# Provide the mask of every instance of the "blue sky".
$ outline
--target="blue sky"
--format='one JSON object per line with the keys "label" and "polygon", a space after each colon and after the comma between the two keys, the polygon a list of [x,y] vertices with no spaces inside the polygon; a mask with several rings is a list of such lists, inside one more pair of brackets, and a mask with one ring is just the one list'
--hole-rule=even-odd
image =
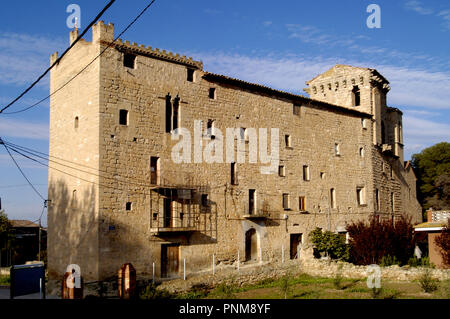
{"label": "blue sky", "polygon": [[[450,139],[450,2],[433,0],[421,1],[412,0],[382,1],[373,0],[309,1],[292,0],[280,1],[253,1],[157,0],[150,10],[123,36],[125,40],[188,55],[203,62],[206,70],[239,78],[302,95],[305,82],[338,63],[375,68],[391,82],[391,91],[388,95],[388,104],[404,111],[405,159],[429,146]],[[30,84],[48,67],[50,54],[56,51],[62,52],[68,45],[70,31],[66,25],[68,5],[74,3],[81,6],[81,28],[85,27],[106,4],[107,0],[56,0],[18,1],[3,3],[0,15],[0,105],[4,106]],[[28,186],[4,150],[0,148],[0,194],[3,206],[10,218],[37,220],[42,208],[42,201]],[[0,136],[11,142],[48,153],[48,101],[31,110],[15,115],[0,115]],[[149,1],[145,0],[117,0],[102,19],[114,23],[117,35]],[[47,192],[47,172],[45,168],[17,158],[27,175],[46,198]],[[14,111],[38,101],[49,94],[49,82],[47,78],[9,110]],[[366,26],[367,6],[373,2],[381,7],[381,29],[370,29]]]}

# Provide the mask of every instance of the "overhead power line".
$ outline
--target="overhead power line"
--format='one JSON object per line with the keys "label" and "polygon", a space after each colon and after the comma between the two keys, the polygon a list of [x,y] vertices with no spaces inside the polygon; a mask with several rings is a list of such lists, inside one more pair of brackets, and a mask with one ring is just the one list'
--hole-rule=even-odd
{"label": "overhead power line", "polygon": [[0,137],[0,145],[3,145],[16,166],[22,175],[31,187],[40,198],[45,201],[46,200],[31,182],[27,177],[15,159],[12,155],[10,151],[6,145]]}
{"label": "overhead power line", "polygon": [[[26,147],[11,143],[3,140],[3,143],[8,146],[10,150],[20,155],[25,158],[50,169],[91,184],[104,187],[108,189],[120,190],[121,191],[128,189],[132,186],[136,187],[153,188],[155,185],[149,183],[134,176],[127,177],[114,174],[114,176],[109,176],[111,173],[77,163],[52,156],[46,154]],[[69,170],[88,175],[105,179],[106,181],[110,180],[116,182],[116,186],[107,185],[86,179],[68,172],[67,170]],[[226,188],[226,185],[221,184],[213,187],[209,187],[209,194],[223,195],[223,193],[214,190]],[[272,193],[259,191],[258,193],[265,196],[275,197],[279,197],[281,193]],[[97,171],[94,173],[78,168],[76,166],[85,167]],[[133,194],[149,195],[145,192],[134,191]],[[63,167],[57,168],[54,166],[50,166],[50,162]],[[51,158],[57,159],[61,162],[49,159]],[[42,160],[49,162],[45,163],[40,160]],[[64,164],[64,162],[72,165]]]}
{"label": "overhead power line", "polygon": [[[48,99],[65,87],[70,83],[82,73],[90,66],[112,46],[121,36],[127,32],[129,28],[134,25],[139,18],[151,7],[156,0],[152,0],[136,17],[116,38],[103,49],[99,55],[98,55],[80,71],[74,76],[70,79],[64,84],[49,95],[36,103],[18,111],[5,113],[2,114],[8,115],[17,114],[28,110],[40,104]],[[0,112],[0,114],[2,113],[5,108]]]}
{"label": "overhead power line", "polygon": [[[82,33],[77,38],[51,66],[34,82],[24,91],[16,98],[6,106],[0,110],[0,113],[2,113],[14,104],[26,94],[38,83],[54,68],[54,66],[58,64],[62,59],[82,38],[87,32],[100,18],[112,5],[116,0],[111,0],[103,9],[94,19]],[[42,101],[38,103],[42,103]]]}

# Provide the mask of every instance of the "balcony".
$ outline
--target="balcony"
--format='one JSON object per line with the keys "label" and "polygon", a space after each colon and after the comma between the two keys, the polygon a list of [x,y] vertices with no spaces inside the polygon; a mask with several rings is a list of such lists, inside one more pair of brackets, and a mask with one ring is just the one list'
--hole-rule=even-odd
{"label": "balcony", "polygon": [[180,215],[183,217],[170,217],[168,218],[163,216],[158,218],[159,213],[153,213],[153,217],[150,224],[150,233],[157,235],[162,234],[194,232],[198,230],[197,224],[194,216],[188,216]]}
{"label": "balcony", "polygon": [[392,145],[388,144],[382,144],[382,153],[389,155],[393,155],[394,154],[393,152]]}
{"label": "balcony", "polygon": [[270,218],[270,212],[268,204],[266,201],[260,200],[262,201],[257,201],[257,205],[253,206],[248,203],[244,206],[244,213],[242,217],[249,220],[266,219]]}
{"label": "balcony", "polygon": [[259,211],[252,214],[244,214],[243,217],[245,219],[250,219],[248,220],[257,219],[265,219],[270,218],[270,214],[266,212]]}

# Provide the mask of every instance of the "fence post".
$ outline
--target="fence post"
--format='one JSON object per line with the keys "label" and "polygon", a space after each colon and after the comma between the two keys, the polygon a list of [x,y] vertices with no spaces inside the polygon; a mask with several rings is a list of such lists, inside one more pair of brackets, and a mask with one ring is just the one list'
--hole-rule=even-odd
{"label": "fence post", "polygon": [[184,280],[186,280],[186,260],[184,257]]}
{"label": "fence post", "polygon": [[153,265],[152,280],[153,284],[155,284],[155,264],[153,261]]}
{"label": "fence post", "polygon": [[238,258],[237,263],[237,269],[239,273],[240,269],[240,253],[238,249],[238,252],[237,257],[238,255],[237,260]]}
{"label": "fence post", "polygon": [[260,257],[260,263],[264,262],[263,261],[262,248],[260,245],[259,249]]}

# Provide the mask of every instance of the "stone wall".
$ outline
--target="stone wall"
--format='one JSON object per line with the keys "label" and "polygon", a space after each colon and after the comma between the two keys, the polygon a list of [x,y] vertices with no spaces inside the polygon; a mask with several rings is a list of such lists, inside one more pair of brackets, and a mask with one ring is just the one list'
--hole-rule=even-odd
{"label": "stone wall", "polygon": [[[280,278],[286,275],[292,277],[302,274],[307,274],[315,277],[334,278],[339,275],[345,278],[354,279],[368,279],[367,266],[358,266],[348,263],[315,259],[309,259],[305,260],[289,260],[284,263],[278,262],[241,266],[239,273],[234,265],[217,269],[214,276],[211,271],[200,273],[188,273],[186,281],[180,279],[164,282],[159,287],[159,289],[165,289],[172,292],[182,292],[189,291],[193,287],[202,285],[212,288],[222,283],[233,284],[238,286],[255,284],[266,279],[275,279]],[[425,267],[393,266],[381,267],[381,284],[383,287],[383,281],[410,281],[418,280],[425,270]],[[431,277],[442,281],[450,279],[450,270],[436,269],[429,268]]]}
{"label": "stone wall", "polygon": [[[184,258],[188,259],[188,271],[208,269],[213,253],[219,262],[235,262],[238,250],[242,261],[245,257],[245,237],[248,230],[255,229],[257,238],[257,259],[267,263],[279,259],[283,247],[288,255],[292,234],[302,234],[302,255],[309,254],[307,235],[316,227],[337,231],[345,231],[345,225],[352,221],[367,220],[374,211],[374,192],[378,184],[398,192],[405,187],[399,183],[400,173],[388,181],[380,179],[376,161],[387,161],[372,144],[379,131],[378,127],[370,125],[372,108],[370,88],[374,77],[361,68],[345,68],[361,86],[362,108],[353,110],[340,100],[322,102],[205,72],[201,62],[163,51],[121,41],[107,48],[114,37],[114,27],[100,22],[93,29],[93,42],[79,42],[51,73],[52,91],[69,79],[101,51],[107,51],[77,78],[52,96],[50,111],[50,155],[71,162],[72,168],[53,163],[58,170],[50,169],[49,182],[49,273],[52,279],[61,278],[68,264],[79,264],[87,281],[103,280],[115,274],[122,264],[131,262],[142,277],[152,273],[152,264],[156,263],[156,276],[161,277],[162,245],[178,244],[179,266]],[[177,164],[172,160],[172,149],[179,141],[166,131],[166,106],[168,95],[171,102],[179,98],[179,127],[185,128],[194,136],[194,121],[201,119],[203,132],[210,119],[225,134],[227,128],[256,128],[279,129],[280,165],[285,166],[285,176],[261,173],[261,163],[249,163],[251,139],[245,146],[245,163],[237,163],[239,185],[231,185],[230,163],[218,161],[214,163],[197,162]],[[195,231],[156,233],[151,224],[164,213],[163,199],[168,198],[167,189],[172,190],[175,184],[179,188],[194,190],[192,209],[198,209],[195,218]],[[171,188],[151,184],[150,157],[159,157],[161,183]],[[268,214],[260,218],[248,217],[249,189],[255,189],[257,210]],[[227,155],[219,134],[214,141],[203,133],[202,149],[217,144],[217,152]],[[131,68],[124,65],[124,57],[129,54],[136,56]],[[399,199],[396,209],[399,213],[406,212],[406,204]],[[357,203],[357,188],[364,188],[363,203]],[[283,208],[283,194],[290,194],[290,207]],[[299,208],[299,196],[306,198],[306,207],[304,211]],[[126,111],[126,125],[119,124],[121,110]],[[309,166],[309,181],[303,178],[303,166]],[[201,203],[201,195],[208,195],[207,206]],[[331,189],[335,190],[335,205],[331,204]],[[290,135],[291,145],[285,145],[285,135]],[[381,96],[379,105],[385,105],[385,96]],[[192,81],[188,80],[188,72],[194,72]],[[197,147],[192,138],[191,152]],[[215,89],[214,97],[210,97],[210,89]],[[299,105],[299,112],[294,112],[294,105]],[[396,166],[400,172],[402,163]]]}

